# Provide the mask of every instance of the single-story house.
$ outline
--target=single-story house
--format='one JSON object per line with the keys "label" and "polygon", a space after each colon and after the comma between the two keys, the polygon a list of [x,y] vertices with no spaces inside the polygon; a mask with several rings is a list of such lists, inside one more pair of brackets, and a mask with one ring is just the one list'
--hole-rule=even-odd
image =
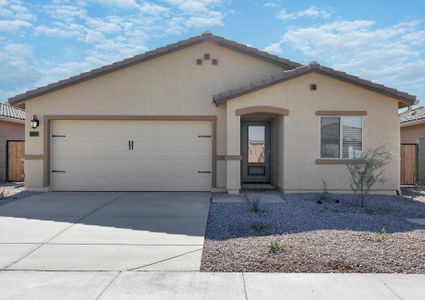
{"label": "single-story house", "polygon": [[97,191],[226,191],[236,193],[245,186],[273,186],[288,192],[321,191],[324,180],[329,191],[350,191],[349,177],[345,164],[362,151],[383,144],[392,155],[392,160],[385,170],[386,182],[374,188],[379,193],[394,193],[400,188],[400,142],[398,109],[413,104],[416,100],[415,96],[314,63],[303,65],[206,32],[200,35],[18,95],[9,99],[10,104],[25,109],[28,115],[37,117],[39,124],[31,127],[30,120],[26,121],[26,186],[32,190]]}
{"label": "single-story house", "polygon": [[409,106],[408,110],[404,112],[399,114],[400,122],[400,134],[401,144],[416,144],[419,138],[425,138],[425,107],[420,107],[413,109]]}
{"label": "single-story house", "polygon": [[[5,181],[9,180],[14,181],[23,181],[23,150],[25,135],[25,112],[21,109],[2,103],[0,103],[0,181]],[[15,153],[10,153],[12,151]],[[10,173],[10,177],[8,173]]]}

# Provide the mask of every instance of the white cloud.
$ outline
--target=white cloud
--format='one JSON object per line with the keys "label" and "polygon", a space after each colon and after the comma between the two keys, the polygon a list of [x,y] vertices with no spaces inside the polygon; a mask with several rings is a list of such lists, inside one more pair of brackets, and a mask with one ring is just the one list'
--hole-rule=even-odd
{"label": "white cloud", "polygon": [[77,18],[79,18],[85,16],[86,12],[83,8],[75,5],[59,4],[53,4],[49,5],[44,5],[43,8],[46,13],[51,17],[62,21],[71,21]]}
{"label": "white cloud", "polygon": [[17,31],[23,28],[32,26],[32,24],[26,21],[20,20],[0,20],[0,31],[8,32]]}
{"label": "white cloud", "polygon": [[158,5],[156,5],[146,2],[142,3],[139,8],[142,13],[145,13],[153,15],[160,15],[165,16],[169,15],[170,11],[170,9],[166,7]]}
{"label": "white cloud", "polygon": [[186,13],[191,13],[208,12],[212,9],[211,8],[222,3],[222,0],[166,0],[167,2],[176,6],[182,11]]}
{"label": "white cloud", "polygon": [[[147,40],[173,34],[180,34],[192,28],[218,26],[222,25],[227,12],[223,11],[224,0],[164,0],[160,1],[138,0],[52,0],[39,4],[14,0],[0,0],[0,30],[7,30],[13,34],[0,36],[0,42],[11,42],[14,36],[22,37],[22,33],[32,33],[33,38],[40,40],[44,37],[52,37],[56,39],[71,39],[65,44],[67,49],[59,48],[50,49],[52,60],[34,60],[27,77],[10,77],[13,82],[9,86],[9,92],[0,87],[0,95],[16,93],[52,82],[141,53],[147,50],[145,44]],[[2,67],[1,74],[7,74]],[[58,59],[64,63],[55,63]],[[97,10],[91,10],[95,5]],[[55,56],[59,50],[60,56]]]}
{"label": "white cloud", "polygon": [[262,6],[266,7],[269,7],[276,8],[280,6],[279,4],[275,2],[270,1],[263,4],[265,5]]}
{"label": "white cloud", "polygon": [[74,30],[69,30],[64,28],[58,27],[53,27],[42,25],[34,27],[34,33],[36,36],[39,35],[51,36],[58,37],[71,38],[75,38],[80,37],[82,33],[78,31]]}
{"label": "white cloud", "polygon": [[286,11],[287,10],[281,10],[278,14],[278,18],[285,21],[293,20],[306,17],[309,18],[328,18],[332,16],[333,12],[329,10],[323,9],[319,9],[313,6],[312,6],[308,8],[307,9],[296,12],[291,13]]}
{"label": "white cloud", "polygon": [[223,19],[224,15],[219,12],[211,12],[207,15],[201,16],[195,16],[191,17],[186,21],[186,25],[189,27],[203,27],[219,25],[223,25]]}
{"label": "white cloud", "polygon": [[22,91],[22,83],[28,87],[36,84],[40,76],[37,63],[33,55],[31,47],[25,44],[10,44],[0,49],[0,63],[1,67],[0,78],[0,95],[12,96],[17,92]]}
{"label": "white cloud", "polygon": [[264,50],[276,53],[282,53],[290,50],[300,53],[310,61],[314,60],[346,72],[402,89],[418,91],[425,85],[425,60],[423,56],[423,50],[425,46],[425,29],[422,23],[417,21],[411,21],[401,22],[392,26],[376,28],[375,22],[367,20],[344,21],[340,20],[312,27],[295,27],[288,30],[279,41],[271,44]]}
{"label": "white cloud", "polygon": [[92,2],[115,7],[127,9],[138,8],[139,6],[135,0],[92,0]]}
{"label": "white cloud", "polygon": [[20,31],[23,33],[23,29],[32,27],[31,21],[35,18],[27,7],[21,4],[20,0],[12,0],[8,1],[4,0],[0,0],[0,31],[5,32],[14,33]]}

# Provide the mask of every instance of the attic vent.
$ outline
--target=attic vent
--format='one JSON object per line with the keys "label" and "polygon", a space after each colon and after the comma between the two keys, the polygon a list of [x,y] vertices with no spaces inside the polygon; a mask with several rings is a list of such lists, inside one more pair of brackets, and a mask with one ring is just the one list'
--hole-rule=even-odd
{"label": "attic vent", "polygon": [[202,65],[202,59],[197,59],[196,62],[197,65]]}
{"label": "attic vent", "polygon": [[313,90],[317,90],[317,85],[315,84],[310,84],[310,90],[315,91]]}
{"label": "attic vent", "polygon": [[209,53],[205,53],[204,56],[204,60],[210,60],[210,54]]}
{"label": "attic vent", "polygon": [[218,65],[218,60],[216,59],[212,59],[212,65]]}

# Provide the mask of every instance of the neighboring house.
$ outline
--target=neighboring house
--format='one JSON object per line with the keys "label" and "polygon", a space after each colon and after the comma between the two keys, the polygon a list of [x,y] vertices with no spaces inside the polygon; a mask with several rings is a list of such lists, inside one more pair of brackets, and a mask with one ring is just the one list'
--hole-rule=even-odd
{"label": "neighboring house", "polygon": [[[244,186],[263,184],[273,185],[287,192],[321,191],[323,179],[330,191],[350,191],[349,176],[344,164],[352,160],[358,151],[385,144],[393,159],[385,169],[386,183],[376,186],[376,192],[393,193],[400,188],[400,143],[398,109],[413,104],[416,98],[409,94],[313,63],[302,65],[208,33],[173,44],[21,94],[9,99],[12,105],[25,108],[29,116],[36,115],[40,121],[39,127],[33,129],[27,123],[26,160],[26,186],[33,190],[107,190],[196,191],[225,190],[235,194]],[[255,141],[255,155],[249,154],[249,140]]]}
{"label": "neighboring house", "polygon": [[17,141],[24,141],[25,137],[25,112],[22,110],[6,104],[0,103],[0,181],[5,181],[9,179],[14,180],[16,178],[8,178],[7,174],[8,166],[8,142]]}
{"label": "neighboring house", "polygon": [[400,122],[400,134],[401,144],[416,144],[419,138],[425,138],[425,107],[419,107],[415,109],[409,107],[407,111],[399,114]]}

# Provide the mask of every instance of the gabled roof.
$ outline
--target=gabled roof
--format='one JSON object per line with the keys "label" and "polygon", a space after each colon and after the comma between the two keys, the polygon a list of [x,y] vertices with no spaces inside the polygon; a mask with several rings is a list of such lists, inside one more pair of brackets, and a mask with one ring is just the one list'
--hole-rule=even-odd
{"label": "gabled roof", "polygon": [[25,111],[22,110],[14,107],[7,104],[0,103],[0,119],[5,120],[9,119],[12,121],[21,121],[25,120]]}
{"label": "gabled roof", "polygon": [[338,71],[328,67],[322,66],[318,63],[312,62],[310,64],[298,67],[288,71],[283,71],[280,75],[270,77],[256,82],[251,82],[250,84],[218,94],[213,96],[213,101],[217,106],[224,103],[229,100],[276,84],[286,81],[311,72],[316,72],[322,74],[359,86],[387,96],[395,98],[405,104],[398,106],[402,107],[413,104],[416,100],[416,96],[387,87],[383,85],[348,74],[344,72]]}
{"label": "gabled roof", "polygon": [[425,107],[417,107],[419,108],[409,110],[405,112],[399,114],[399,117],[401,126],[407,126],[414,125],[423,121],[425,121]]}
{"label": "gabled roof", "polygon": [[35,89],[26,92],[15,96],[8,99],[10,104],[15,105],[28,100],[32,98],[46,94],[72,85],[109,73],[152,59],[164,55],[201,43],[205,41],[211,42],[217,45],[231,49],[250,56],[258,58],[281,67],[284,69],[292,69],[301,65],[301,64],[268,53],[239,43],[216,36],[208,32],[206,32],[200,35],[150,51],[148,51],[143,54],[128,58],[121,61],[92,70],[45,86]]}

